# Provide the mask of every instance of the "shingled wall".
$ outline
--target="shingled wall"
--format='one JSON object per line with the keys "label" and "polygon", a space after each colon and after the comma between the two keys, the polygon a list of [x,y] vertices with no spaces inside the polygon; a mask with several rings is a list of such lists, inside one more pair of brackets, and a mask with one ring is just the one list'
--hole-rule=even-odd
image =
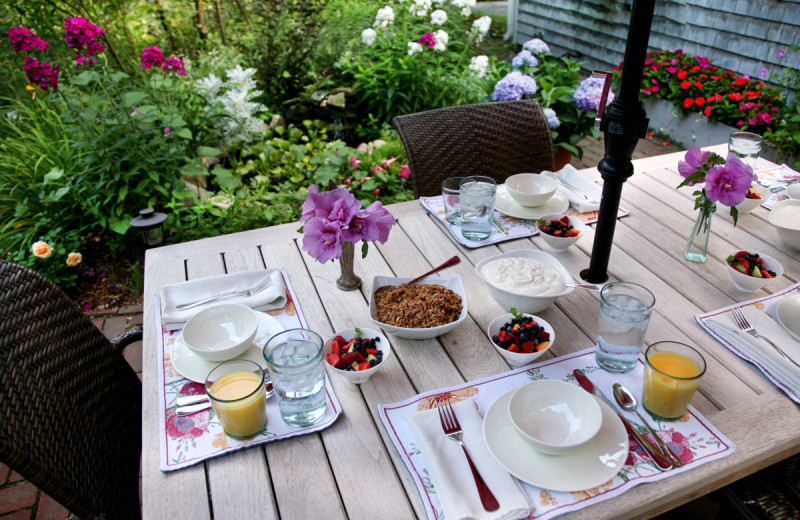
{"label": "shingled wall", "polygon": [[[650,49],[674,50],[680,48],[689,54],[709,57],[713,63],[724,68],[756,76],[761,69],[766,69],[774,76],[780,74],[782,66],[790,65],[800,70],[800,52],[790,52],[782,59],[777,57],[778,51],[791,45],[800,45],[800,0],[656,0],[650,39]],[[586,61],[585,69],[598,68],[608,70],[622,62],[631,12],[629,0],[519,0],[514,42],[521,43],[533,37],[539,37],[546,41],[555,55],[569,55],[579,61]]]}

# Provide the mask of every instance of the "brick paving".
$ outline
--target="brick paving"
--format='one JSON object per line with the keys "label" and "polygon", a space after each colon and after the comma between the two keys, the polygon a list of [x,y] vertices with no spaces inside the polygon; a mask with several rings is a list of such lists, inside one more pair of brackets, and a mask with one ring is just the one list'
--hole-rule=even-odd
{"label": "brick paving", "polygon": [[[59,520],[76,519],[66,509],[6,466],[0,463],[0,520]],[[87,313],[91,320],[108,338],[112,338],[132,327],[142,324],[142,305],[135,305],[127,307]],[[571,163],[577,168],[594,167],[604,155],[603,143],[592,139],[586,139],[579,144],[585,150],[582,160],[572,159]],[[639,142],[634,154],[634,158],[648,157],[678,151],[682,148],[654,139],[649,138]],[[124,353],[125,358],[141,379],[142,365],[142,341],[128,345]]]}

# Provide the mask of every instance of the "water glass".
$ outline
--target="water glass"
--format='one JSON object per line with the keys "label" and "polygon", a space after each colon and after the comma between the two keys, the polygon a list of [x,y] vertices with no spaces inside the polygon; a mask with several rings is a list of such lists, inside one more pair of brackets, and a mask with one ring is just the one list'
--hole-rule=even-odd
{"label": "water glass", "polygon": [[461,225],[460,206],[460,184],[464,177],[451,177],[444,180],[442,184],[442,192],[446,221],[452,225]]}
{"label": "water glass", "polygon": [[323,340],[316,332],[301,328],[288,330],[272,336],[263,349],[263,353],[273,385],[282,418],[286,424],[296,427],[307,427],[321,420],[326,410],[325,370],[323,364]]}
{"label": "water glass", "polygon": [[741,158],[744,163],[750,166],[755,170],[757,160],[761,150],[763,140],[761,136],[757,134],[746,132],[733,132],[729,138],[729,151]]}
{"label": "water glass", "polygon": [[677,420],[684,416],[691,400],[697,389],[706,370],[706,363],[702,355],[692,347],[678,342],[664,341],[655,343],[648,348],[645,355],[645,363],[643,397],[643,406],[655,417],[662,420]]}
{"label": "water glass", "polygon": [[205,379],[205,389],[217,418],[226,434],[237,439],[250,438],[265,428],[267,422],[265,384],[265,373],[258,364],[247,360],[233,360],[221,364],[214,368]]}
{"label": "water glass", "polygon": [[492,220],[494,208],[496,189],[496,181],[492,178],[481,176],[464,177],[460,184],[460,208],[462,228],[462,235],[469,240],[476,241],[486,240],[492,234]]}
{"label": "water glass", "polygon": [[596,361],[599,366],[608,372],[621,374],[630,372],[636,365],[655,301],[654,295],[643,286],[628,282],[613,282],[604,286],[600,293],[600,305],[598,343],[596,349]]}

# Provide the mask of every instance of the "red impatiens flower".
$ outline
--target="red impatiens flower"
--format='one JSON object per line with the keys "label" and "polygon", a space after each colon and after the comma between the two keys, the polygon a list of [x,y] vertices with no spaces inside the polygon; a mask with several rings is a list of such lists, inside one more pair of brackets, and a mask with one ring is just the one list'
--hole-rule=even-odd
{"label": "red impatiens flower", "polygon": [[746,84],[749,80],[743,77],[739,77],[734,80],[735,85],[740,86]]}
{"label": "red impatiens flower", "polygon": [[677,77],[682,80],[686,78],[687,74],[687,73],[685,70],[681,69],[677,71]]}
{"label": "red impatiens flower", "polygon": [[699,89],[702,89],[703,87],[702,83],[698,80],[698,81],[694,83],[694,86]]}
{"label": "red impatiens flower", "polygon": [[712,112],[712,107],[709,105],[708,107],[707,105],[703,112],[709,118]]}
{"label": "red impatiens flower", "polygon": [[736,92],[728,94],[729,99],[736,101],[740,101],[744,98],[743,94]]}
{"label": "red impatiens flower", "polygon": [[683,103],[684,107],[688,108],[692,106],[694,104],[694,100],[691,98],[685,98]]}
{"label": "red impatiens flower", "polygon": [[706,101],[704,97],[700,96],[702,97],[698,97],[695,99],[695,103],[699,106],[700,106],[704,105]]}
{"label": "red impatiens flower", "polygon": [[681,88],[684,90],[685,90],[692,86],[692,82],[687,80],[681,84]]}

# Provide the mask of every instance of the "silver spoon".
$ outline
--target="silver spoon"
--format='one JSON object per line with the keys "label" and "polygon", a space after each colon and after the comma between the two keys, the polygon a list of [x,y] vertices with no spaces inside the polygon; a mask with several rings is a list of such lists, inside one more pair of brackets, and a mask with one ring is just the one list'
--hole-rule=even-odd
{"label": "silver spoon", "polygon": [[565,286],[570,287],[582,288],[584,289],[596,291],[600,291],[603,287],[591,284],[579,284],[565,283]]}
{"label": "silver spoon", "polygon": [[613,386],[613,394],[618,405],[622,408],[628,411],[634,412],[650,432],[652,436],[655,440],[660,450],[669,457],[675,467],[679,467],[683,465],[682,461],[668,448],[655,431],[636,409],[637,405],[637,400],[631,391],[616,382]]}

